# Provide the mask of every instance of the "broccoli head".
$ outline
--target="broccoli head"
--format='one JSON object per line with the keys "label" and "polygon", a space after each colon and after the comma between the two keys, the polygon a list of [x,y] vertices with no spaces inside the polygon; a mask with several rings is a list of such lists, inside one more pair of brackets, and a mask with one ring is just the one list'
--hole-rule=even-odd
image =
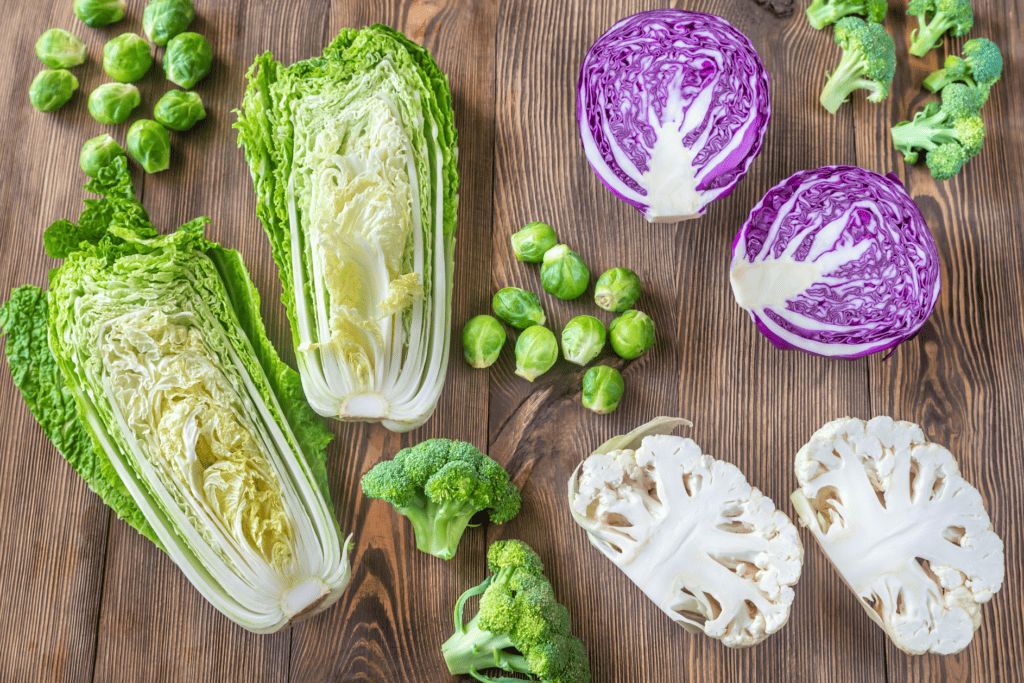
{"label": "broccoli head", "polygon": [[[485,683],[504,683],[515,679],[490,677],[480,673],[482,669],[494,668],[531,675],[546,683],[586,683],[590,681],[589,659],[582,641],[570,635],[570,619],[567,609],[558,602],[548,580],[544,577],[541,559],[527,544],[517,540],[493,542],[488,551],[488,562],[492,574],[479,585],[465,592],[457,602],[454,615],[455,632],[441,648],[451,674],[468,674]],[[467,624],[463,618],[466,601],[476,595],[481,595],[478,613]]]}
{"label": "broccoli head", "polygon": [[865,89],[869,91],[867,99],[872,102],[880,102],[888,96],[895,69],[895,48],[893,39],[881,24],[865,22],[857,17],[846,17],[836,23],[834,37],[844,51],[839,64],[826,83],[819,101],[833,115],[854,89]]}
{"label": "broccoli head", "polygon": [[865,16],[869,22],[879,23],[883,21],[887,10],[887,0],[813,0],[806,10],[809,23],[816,29],[823,29],[827,24],[832,24],[846,16],[855,15]]}
{"label": "broccoli head", "polygon": [[959,172],[965,162],[980,151],[984,142],[985,130],[980,114],[980,97],[976,88],[954,82],[942,90],[942,103],[930,102],[909,121],[902,121],[890,130],[895,148],[902,153],[908,163],[917,163],[920,148],[927,152],[926,162],[934,178],[938,180],[947,180]]}
{"label": "broccoli head", "polygon": [[941,42],[943,34],[947,32],[956,37],[965,35],[973,26],[973,11],[969,0],[910,0],[907,13],[917,17],[919,28],[911,32],[910,54],[918,57],[922,57]]}
{"label": "broccoli head", "polygon": [[508,521],[518,513],[521,501],[520,494],[502,466],[468,443],[444,439],[431,439],[399,452],[393,460],[381,462],[362,476],[362,488],[365,495],[387,501],[412,522],[418,549],[446,560],[454,556],[460,539],[473,516],[483,510],[488,510],[491,521],[497,523]]}
{"label": "broccoli head", "polygon": [[1001,77],[1003,61],[999,48],[990,40],[983,38],[976,38],[967,41],[964,45],[962,57],[951,55],[946,58],[943,68],[929,75],[923,82],[924,87],[931,92],[938,92],[953,82],[960,82],[978,89],[983,96],[983,100],[987,100],[988,92],[992,85]]}

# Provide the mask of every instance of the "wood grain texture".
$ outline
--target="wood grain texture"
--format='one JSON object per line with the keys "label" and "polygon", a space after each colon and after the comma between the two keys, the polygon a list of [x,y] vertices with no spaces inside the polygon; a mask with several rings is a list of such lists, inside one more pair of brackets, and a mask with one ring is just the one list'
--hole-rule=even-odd
{"label": "wood grain texture", "polygon": [[[411,434],[395,435],[376,425],[334,423],[327,468],[340,528],[354,533],[352,582],[336,606],[287,632],[257,637],[237,628],[208,606],[163,553],[111,515],[46,440],[0,365],[0,624],[0,681],[236,681],[417,683],[451,680],[438,649],[451,632],[451,607],[460,593],[483,579],[486,544],[500,538],[522,538],[542,555],[556,593],[570,610],[574,632],[588,643],[595,683],[788,681],[794,683],[1022,683],[1024,461],[1024,250],[1017,235],[1024,216],[1024,130],[1020,124],[1024,27],[1011,0],[978,3],[974,36],[989,36],[1005,50],[1006,70],[984,111],[989,140],[955,180],[936,184],[923,166],[907,167],[888,142],[888,128],[931,98],[918,84],[946,53],[906,57],[909,30],[901,4],[892,3],[886,25],[896,38],[899,61],[891,98],[873,106],[857,95],[833,117],[816,104],[819,91],[840,55],[829,30],[813,31],[794,0],[302,0],[198,0],[195,29],[210,38],[216,57],[213,72],[197,86],[209,116],[191,132],[172,135],[172,169],[150,177],[132,165],[137,190],[158,228],[165,232],[200,214],[210,217],[209,237],[241,252],[263,297],[262,312],[272,340],[289,362],[293,357],[276,268],[255,213],[251,179],[231,126],[251,59],[268,49],[285,64],[318,54],[340,29],[385,22],[429,48],[451,83],[459,143],[460,197],[450,365],[436,416]],[[589,543],[567,513],[565,483],[576,465],[604,440],[661,414],[687,416],[696,427],[680,431],[716,457],[735,464],[789,515],[793,455],[818,427],[835,417],[887,415],[920,423],[931,438],[953,449],[968,480],[980,489],[1007,550],[1005,587],[983,611],[983,626],[966,652],[950,657],[909,657],[890,645],[806,534],[806,558],[789,625],[756,648],[738,651],[681,631]],[[605,190],[584,160],[575,127],[575,83],[580,61],[591,42],[623,15],[669,5],[721,14],[750,37],[770,73],[773,115],[763,150],[742,182],[698,221],[652,226]],[[797,170],[842,162],[898,175],[921,208],[940,246],[943,298],[923,332],[888,360],[832,361],[772,348],[733,301],[727,277],[732,237],[763,192]],[[44,285],[53,262],[42,249],[41,233],[54,219],[77,216],[84,193],[77,159],[81,142],[106,130],[123,142],[127,126],[99,126],[86,112],[87,93],[106,78],[100,66],[103,41],[126,30],[140,31],[143,0],[129,0],[127,20],[106,29],[88,29],[73,17],[70,0],[14,4],[0,30],[1,92],[8,104],[0,110],[0,222],[0,295],[23,282]],[[629,363],[606,351],[598,360],[622,370],[628,388],[618,412],[598,417],[580,405],[581,369],[563,360],[532,384],[514,375],[514,334],[491,370],[473,371],[461,360],[460,332],[467,319],[489,310],[492,293],[509,284],[540,292],[539,267],[515,261],[507,239],[532,219],[549,222],[597,275],[614,265],[634,268],[645,282],[638,306],[657,321],[659,343],[647,355]],[[358,478],[373,464],[433,435],[469,440],[507,467],[524,494],[522,513],[509,523],[469,529],[455,559],[446,563],[416,551],[410,525],[388,505],[362,497]],[[82,85],[68,107],[53,115],[35,113],[25,95],[36,70],[34,39],[52,25],[76,31],[88,44],[90,60],[74,71]],[[573,302],[541,296],[553,330],[584,312],[610,322],[588,293]],[[158,62],[140,84],[144,102],[133,118],[150,116],[157,98],[172,86],[164,78]]]}

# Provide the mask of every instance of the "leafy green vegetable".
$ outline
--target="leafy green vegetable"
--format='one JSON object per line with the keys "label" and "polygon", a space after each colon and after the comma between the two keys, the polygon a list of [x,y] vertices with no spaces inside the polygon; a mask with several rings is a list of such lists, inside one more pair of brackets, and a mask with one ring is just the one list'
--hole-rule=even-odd
{"label": "leafy green vegetable", "polygon": [[465,361],[476,368],[486,368],[493,364],[499,355],[506,340],[506,334],[504,329],[496,319],[488,315],[478,315],[471,319],[464,327],[462,336]]}
{"label": "leafy green vegetable", "polygon": [[283,299],[289,315],[299,370],[311,404],[321,414],[346,420],[381,421],[389,430],[404,431],[422,424],[434,411],[445,376],[451,337],[451,296],[457,197],[456,138],[448,82],[426,51],[387,26],[375,25],[361,30],[343,29],[321,56],[285,67],[267,53],[257,58],[248,75],[248,84],[236,127],[250,167],[257,197],[257,212],[269,237],[283,286]]}
{"label": "leafy green vegetable", "polygon": [[143,29],[148,38],[157,46],[166,46],[171,39],[184,32],[194,17],[194,7],[191,0],[151,0],[145,8],[143,15]]}
{"label": "leafy green vegetable", "polygon": [[641,283],[637,273],[627,268],[618,267],[607,270],[599,278],[595,286],[595,303],[602,309],[617,313],[622,313],[634,305],[639,298],[641,291]]}
{"label": "leafy green vegetable", "polygon": [[37,74],[30,86],[29,94],[30,102],[38,111],[51,112],[60,108],[71,98],[78,86],[78,79],[66,69],[44,69]]}
{"label": "leafy green vegetable", "polygon": [[198,121],[206,118],[206,113],[199,95],[195,93],[177,90],[171,90],[164,94],[158,102],[154,110],[154,119],[166,128],[177,131],[183,131],[191,129]]}
{"label": "leafy green vegetable", "polygon": [[535,263],[541,263],[546,252],[557,245],[557,235],[551,226],[542,222],[531,222],[511,236],[510,240],[516,257],[519,261]]}
{"label": "leafy green vegetable", "polygon": [[80,166],[84,173],[92,178],[99,175],[100,170],[110,164],[114,158],[125,155],[125,150],[108,134],[103,134],[89,140],[84,144],[80,154]]}
{"label": "leafy green vegetable", "polygon": [[582,403],[584,407],[598,414],[606,414],[614,411],[618,406],[625,388],[622,375],[615,368],[601,365],[589,369],[585,375],[582,384]]}
{"label": "leafy green vegetable", "polygon": [[74,14],[89,27],[96,28],[114,23],[122,19],[125,13],[126,0],[75,0],[73,6]]}
{"label": "leafy green vegetable", "polygon": [[532,382],[539,376],[548,371],[555,363],[558,357],[558,344],[553,332],[545,327],[538,325],[530,326],[520,334],[515,347],[516,367],[516,374]]}
{"label": "leafy green vegetable", "polygon": [[614,319],[609,326],[609,334],[612,347],[619,356],[626,359],[635,359],[651,348],[655,342],[655,326],[653,320],[644,313],[635,309],[631,309]]}
{"label": "leafy green vegetable", "polygon": [[487,509],[491,522],[502,523],[517,515],[521,502],[520,493],[500,464],[483,454],[470,443],[445,439],[431,439],[400,451],[393,459],[379,463],[364,475],[361,482],[364,495],[388,502],[411,521],[419,550],[447,560],[453,557],[463,534],[475,514]]}
{"label": "leafy green vegetable", "polygon": [[104,45],[103,56],[103,68],[108,75],[115,80],[124,83],[134,82],[142,78],[149,69],[153,60],[150,50],[150,45],[141,37],[133,33],[124,33],[110,40]]}
{"label": "leafy green vegetable", "polygon": [[196,219],[169,235],[159,236],[134,197],[124,157],[117,157],[84,187],[104,199],[88,200],[77,224],[59,220],[46,231],[46,246],[52,256],[67,258],[52,274],[49,293],[30,287],[18,288],[0,311],[13,377],[29,406],[55,445],[87,482],[122,518],[165,550],[204,597],[228,617],[253,632],[272,632],[332,604],[348,582],[347,545],[342,542],[327,491],[324,447],[332,436],[304,401],[298,378],[276,355],[263,329],[258,296],[239,255],[202,238],[206,218]]}
{"label": "leafy green vegetable", "polygon": [[546,320],[546,316],[541,306],[538,295],[516,287],[505,287],[496,292],[492,300],[492,307],[498,318],[516,328],[524,329],[533,325],[543,325]]}
{"label": "leafy green vegetable", "polygon": [[167,43],[167,47],[163,59],[163,65],[167,79],[185,89],[189,89],[208,74],[212,66],[213,54],[210,44],[202,35],[192,32],[185,32],[177,35]]}
{"label": "leafy green vegetable", "polygon": [[584,315],[573,318],[563,329],[561,336],[563,356],[571,362],[584,366],[595,358],[603,349],[605,345],[607,334],[604,324],[596,318]]}
{"label": "leafy green vegetable", "polygon": [[546,292],[560,299],[569,300],[579,297],[586,289],[589,284],[590,275],[589,270],[581,258],[566,245],[558,245],[545,252],[541,272],[542,286]]}
{"label": "leafy green vegetable", "polygon": [[126,142],[129,154],[142,166],[147,173],[156,173],[167,169],[170,165],[170,139],[167,130],[157,122],[146,119],[140,119],[132,124],[128,131]]}
{"label": "leafy green vegetable", "polygon": [[47,66],[51,68],[70,68],[80,65],[85,61],[86,49],[84,42],[71,32],[57,28],[53,28],[44,32],[37,41],[35,48],[38,58]]}
{"label": "leafy green vegetable", "polygon": [[120,124],[127,120],[131,113],[141,102],[141,96],[137,87],[131,84],[113,83],[107,83],[99,86],[90,94],[88,101],[88,108],[90,113],[97,122],[105,124]]}

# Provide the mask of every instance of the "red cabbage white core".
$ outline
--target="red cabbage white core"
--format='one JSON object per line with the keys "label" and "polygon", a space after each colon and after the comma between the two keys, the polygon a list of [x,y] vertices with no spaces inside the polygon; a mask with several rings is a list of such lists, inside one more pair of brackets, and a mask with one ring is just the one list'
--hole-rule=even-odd
{"label": "red cabbage white core", "polygon": [[779,349],[799,349],[816,355],[856,358],[893,348],[917,333],[935,307],[940,289],[940,262],[934,240],[919,210],[894,174],[882,175],[853,166],[833,166],[798,172],[770,190],[753,209],[734,240],[730,279],[738,305],[749,311],[759,330]]}
{"label": "red cabbage white core", "polygon": [[714,15],[673,9],[641,12],[619,21],[593,44],[581,64],[577,96],[577,123],[586,157],[601,181],[616,196],[638,209],[649,222],[676,222],[700,216],[711,201],[727,195],[744,175],[760,149],[770,116],[769,77],[749,39],[727,21]]}

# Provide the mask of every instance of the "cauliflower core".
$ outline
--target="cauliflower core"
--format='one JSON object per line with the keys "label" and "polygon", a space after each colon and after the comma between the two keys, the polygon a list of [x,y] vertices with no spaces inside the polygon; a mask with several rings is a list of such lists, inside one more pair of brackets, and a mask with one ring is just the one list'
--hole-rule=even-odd
{"label": "cauliflower core", "polygon": [[1004,574],[1003,543],[994,532],[979,492],[961,477],[956,461],[946,448],[926,441],[920,426],[879,416],[867,422],[851,418],[838,419],[822,427],[796,455],[795,470],[802,487],[791,497],[801,519],[874,621],[885,630],[896,646],[911,654],[958,652],[968,645],[981,621],[980,608],[1000,588]]}
{"label": "cauliflower core", "polygon": [[703,454],[692,440],[668,435],[644,436],[638,448],[596,452],[580,465],[568,485],[573,517],[587,532],[590,542],[624,571],[667,615],[691,632],[701,631],[731,647],[753,646],[786,624],[793,598],[792,586],[799,578],[804,554],[795,526],[761,491],[749,485],[738,467]]}

